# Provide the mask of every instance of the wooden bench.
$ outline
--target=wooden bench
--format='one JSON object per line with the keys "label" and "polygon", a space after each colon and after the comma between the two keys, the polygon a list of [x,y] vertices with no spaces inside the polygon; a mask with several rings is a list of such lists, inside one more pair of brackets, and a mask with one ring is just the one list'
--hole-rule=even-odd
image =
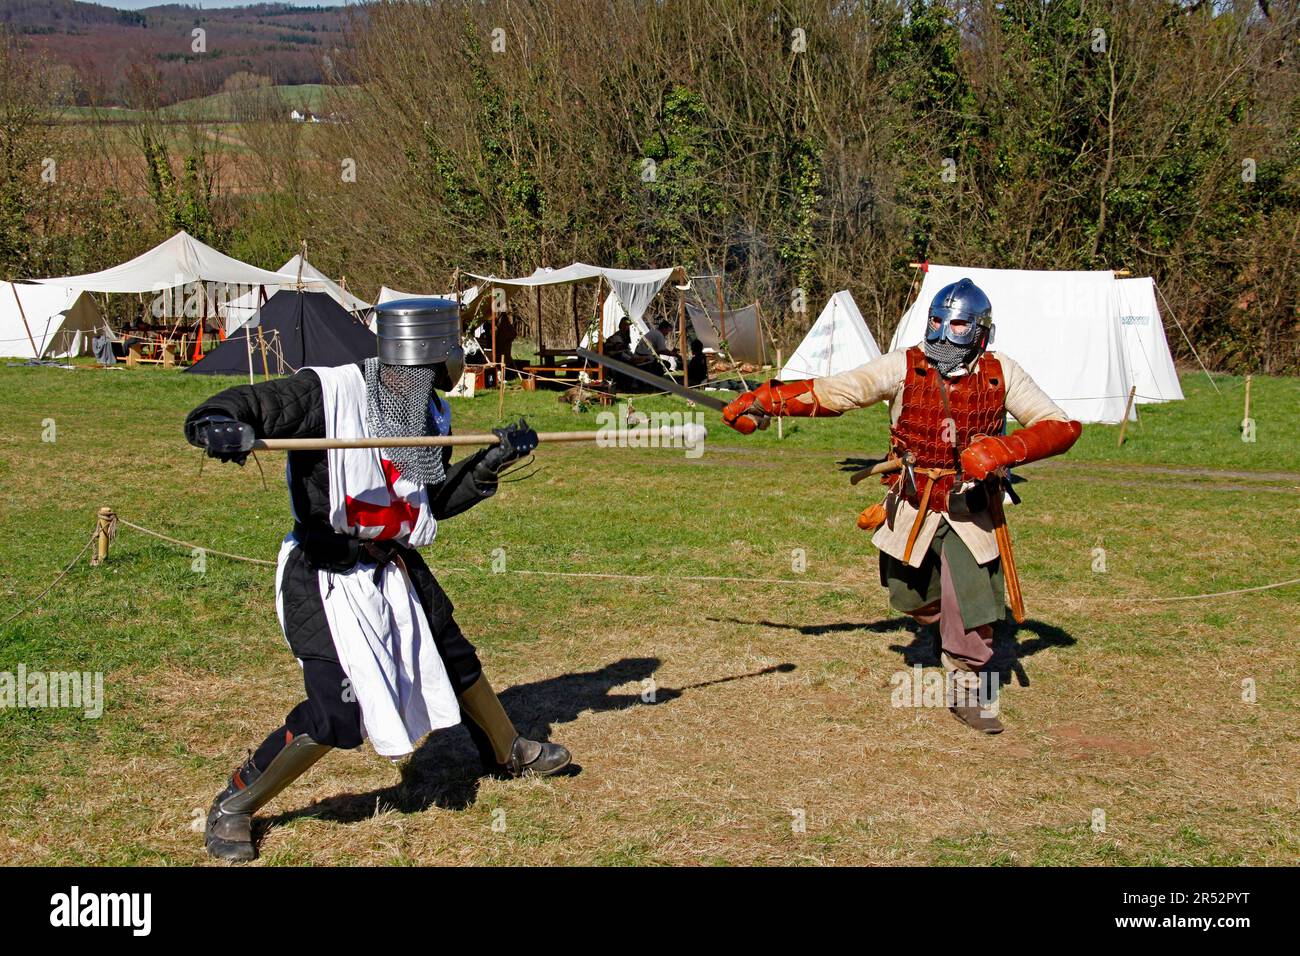
{"label": "wooden bench", "polygon": [[141,343],[133,343],[128,349],[126,359],[126,366],[131,367],[142,364],[157,364],[167,368],[175,367],[178,363],[176,345],[169,343],[153,346],[159,355],[147,357],[143,354]]}

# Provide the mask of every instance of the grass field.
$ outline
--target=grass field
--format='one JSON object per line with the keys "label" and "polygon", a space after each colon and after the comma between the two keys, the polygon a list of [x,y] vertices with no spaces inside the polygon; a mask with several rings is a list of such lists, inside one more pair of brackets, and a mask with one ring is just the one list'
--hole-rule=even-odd
{"label": "grass field", "polygon": [[[1300,379],[1255,379],[1252,404],[1258,441],[1241,442],[1242,379],[1185,375],[1186,402],[1145,408],[1121,449],[1113,427],[1090,426],[1070,456],[1022,469],[1024,505],[1011,511],[1030,621],[998,635],[1005,735],[981,738],[937,708],[893,708],[891,677],[910,665],[938,666],[933,636],[890,610],[876,580],[876,555],[854,517],[881,494],[875,483],[851,488],[836,461],[884,451],[883,407],[744,438],[714,426],[701,458],[674,451],[543,447],[536,474],[443,526],[427,554],[520,729],[567,743],[582,769],[572,777],[508,782],[482,778],[462,728],[434,733],[415,755],[407,780],[369,749],[331,754],[266,809],[261,864],[1294,864],[1300,852],[1298,588],[1162,602],[1296,578],[1300,521]],[[0,626],[0,671],[103,671],[105,708],[99,720],[61,709],[0,709],[0,861],[17,864],[193,864],[207,861],[195,825],[232,766],[302,697],[298,670],[277,629],[271,569],[209,555],[200,574],[189,551],[123,527],[102,568],[82,561],[30,611]],[[206,463],[180,437],[185,411],[227,382],[153,370],[0,369],[0,619],[10,617],[49,584],[88,539],[96,507],[110,504],[123,519],[211,548],[271,560],[289,523],[279,455],[263,455],[267,490],[256,469]],[[576,415],[552,393],[508,392],[505,415],[525,413],[538,429],[595,427],[594,412]],[[494,393],[455,404],[458,431],[482,430],[499,418]],[[638,410],[681,411],[678,401],[638,398]]]}
{"label": "grass field", "polygon": [[[155,115],[148,111],[121,107],[67,106],[52,109],[49,114],[51,119],[64,122],[140,122],[153,118],[170,121],[208,122],[232,120],[242,102],[248,100],[248,94],[222,92],[176,102],[160,108]],[[298,84],[269,87],[262,93],[271,92],[282,101],[286,118],[291,109],[307,109],[317,113],[327,107],[327,96],[347,96],[343,88],[326,86],[322,84]]]}

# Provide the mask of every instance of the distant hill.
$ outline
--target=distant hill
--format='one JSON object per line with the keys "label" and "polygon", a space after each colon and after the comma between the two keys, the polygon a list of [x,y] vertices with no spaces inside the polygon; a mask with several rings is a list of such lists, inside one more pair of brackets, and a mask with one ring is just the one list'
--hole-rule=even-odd
{"label": "distant hill", "polygon": [[[77,0],[6,0],[0,7],[0,27],[16,35],[24,46],[50,62],[66,105],[139,106],[145,98],[163,105],[215,94],[248,78],[236,74],[251,74],[275,85],[317,84],[326,80],[324,63],[337,64],[345,40],[344,30],[351,17],[362,15],[355,7],[296,7],[273,3],[209,10],[178,4],[161,5],[137,11],[121,11]],[[203,29],[205,51],[195,52],[194,29]]]}

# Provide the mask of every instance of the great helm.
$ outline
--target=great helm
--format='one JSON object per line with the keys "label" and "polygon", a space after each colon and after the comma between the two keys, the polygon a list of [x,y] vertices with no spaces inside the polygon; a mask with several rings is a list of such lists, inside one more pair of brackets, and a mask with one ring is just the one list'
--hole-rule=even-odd
{"label": "great helm", "polygon": [[376,307],[376,327],[379,360],[382,364],[398,366],[433,366],[446,364],[451,383],[457,382],[464,370],[464,351],[461,343],[459,308],[456,300],[424,297],[390,301]]}
{"label": "great helm", "polygon": [[[942,288],[932,300],[928,314],[929,319],[937,319],[941,322],[937,328],[927,321],[925,336],[926,342],[935,342],[944,339],[955,345],[966,346],[976,342],[982,347],[987,347],[993,328],[991,303],[985,293],[968,278],[963,278]],[[963,320],[970,323],[964,331],[956,332],[950,327],[953,320]]]}

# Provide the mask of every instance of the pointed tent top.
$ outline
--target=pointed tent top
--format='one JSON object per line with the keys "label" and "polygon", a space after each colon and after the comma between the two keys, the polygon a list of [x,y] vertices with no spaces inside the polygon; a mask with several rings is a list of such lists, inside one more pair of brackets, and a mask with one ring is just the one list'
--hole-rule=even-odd
{"label": "pointed tent top", "polygon": [[348,292],[313,265],[300,254],[296,254],[277,271],[282,277],[286,277],[291,281],[282,283],[281,288],[296,288],[300,283],[304,291],[313,291],[326,292],[349,312],[360,312],[370,309],[371,305]]}
{"label": "pointed tent top", "polygon": [[842,290],[832,295],[807,334],[778,375],[779,380],[788,381],[823,377],[851,370],[879,357],[881,352],[850,292]]}
{"label": "pointed tent top", "polygon": [[253,286],[266,285],[279,286],[285,279],[279,274],[258,268],[226,255],[201,242],[182,230],[153,248],[124,263],[98,272],[80,275],[37,280],[43,284],[97,292],[126,293],[156,292],[198,281]]}

